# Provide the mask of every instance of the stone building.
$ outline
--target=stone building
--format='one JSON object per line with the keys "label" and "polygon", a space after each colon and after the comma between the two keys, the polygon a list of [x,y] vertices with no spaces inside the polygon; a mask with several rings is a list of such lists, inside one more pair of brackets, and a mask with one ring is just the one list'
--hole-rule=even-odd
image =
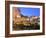
{"label": "stone building", "polygon": [[[22,24],[27,25],[38,23],[40,23],[40,21],[39,19],[41,18],[37,16],[30,16],[32,17],[25,16],[20,13],[21,11],[17,8],[14,7],[13,10],[13,18],[14,24]],[[29,24],[29,23],[30,23],[31,24]],[[38,20],[39,20],[39,21],[38,21]]]}

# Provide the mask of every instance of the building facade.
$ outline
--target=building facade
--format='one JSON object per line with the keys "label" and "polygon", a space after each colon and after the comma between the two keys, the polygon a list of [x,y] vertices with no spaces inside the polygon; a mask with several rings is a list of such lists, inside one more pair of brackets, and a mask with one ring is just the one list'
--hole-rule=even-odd
{"label": "building facade", "polygon": [[13,8],[13,18],[14,24],[20,24],[29,25],[30,27],[30,24],[35,24],[36,23],[40,24],[40,17],[36,16],[32,16],[30,17],[22,15],[21,14],[19,9],[17,8]]}

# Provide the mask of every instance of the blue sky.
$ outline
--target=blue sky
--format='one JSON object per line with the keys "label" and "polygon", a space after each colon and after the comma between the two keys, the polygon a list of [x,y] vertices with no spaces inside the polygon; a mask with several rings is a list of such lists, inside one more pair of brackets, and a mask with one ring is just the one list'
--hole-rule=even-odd
{"label": "blue sky", "polygon": [[29,8],[19,7],[19,8],[21,12],[21,14],[23,14],[25,16],[40,16],[40,8]]}

